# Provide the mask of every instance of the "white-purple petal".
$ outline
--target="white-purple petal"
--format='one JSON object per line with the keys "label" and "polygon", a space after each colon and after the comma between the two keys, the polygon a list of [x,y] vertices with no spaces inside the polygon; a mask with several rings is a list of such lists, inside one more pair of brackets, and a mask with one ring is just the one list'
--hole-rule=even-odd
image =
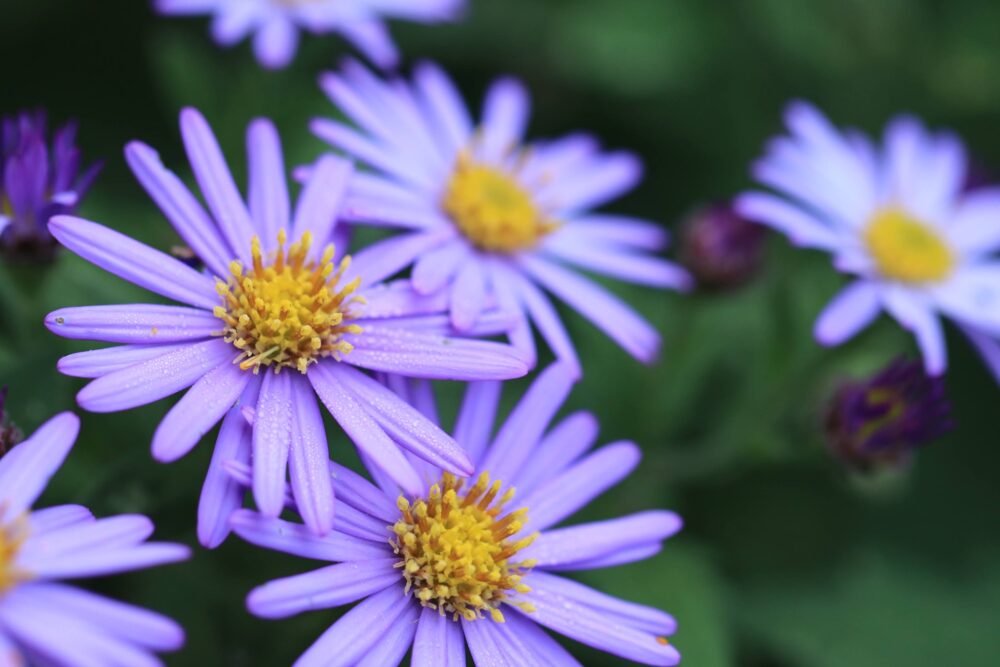
{"label": "white-purple petal", "polygon": [[49,330],[64,338],[130,344],[154,345],[203,340],[222,330],[222,322],[210,312],[200,309],[177,306],[150,304],[123,304],[66,308],[54,311],[45,317],[45,325]]}
{"label": "white-purple petal", "polygon": [[74,444],[79,431],[79,418],[71,413],[66,412],[55,416],[38,428],[31,436],[8,452],[0,461],[0,525],[18,517],[30,507],[46,487],[49,481],[62,464]]}
{"label": "white-purple petal", "polygon": [[350,562],[336,564],[303,574],[271,581],[253,590],[247,598],[247,608],[257,616],[271,619],[284,618],[308,611],[333,608],[351,603],[379,592],[401,580],[402,576],[399,569],[393,566],[399,560],[393,556],[384,558]]}

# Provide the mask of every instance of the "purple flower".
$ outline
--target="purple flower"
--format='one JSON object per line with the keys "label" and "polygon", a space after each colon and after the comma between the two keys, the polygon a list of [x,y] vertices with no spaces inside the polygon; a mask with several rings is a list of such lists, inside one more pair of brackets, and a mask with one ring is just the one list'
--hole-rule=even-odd
{"label": "purple flower", "polygon": [[465,0],[156,0],[156,7],[162,14],[187,16],[209,14],[213,16],[212,31],[216,42],[225,46],[233,45],[253,33],[253,46],[258,61],[266,68],[283,68],[289,64],[297,51],[300,29],[315,34],[339,33],[380,68],[394,67],[400,57],[384,23],[384,18],[395,18],[426,23],[436,23],[455,19],[465,6]]}
{"label": "purple flower", "polygon": [[154,528],[149,518],[131,514],[96,520],[87,508],[77,505],[64,505],[31,511],[31,507],[68,454],[79,431],[79,419],[71,413],[61,413],[42,426],[29,438],[12,449],[0,462],[0,665],[11,666],[31,664],[67,667],[90,665],[159,665],[154,652],[178,650],[184,643],[184,632],[175,622],[151,611],[118,602],[60,583],[64,579],[88,578],[136,570],[187,559],[190,551],[182,545],[146,542]]}
{"label": "purple flower", "polygon": [[[397,665],[411,648],[413,667],[463,665],[466,644],[477,665],[580,665],[570,654],[541,629],[539,625],[627,660],[654,665],[676,665],[681,657],[666,639],[677,628],[674,619],[664,612],[615,598],[566,578],[561,573],[614,566],[651,557],[661,550],[662,542],[681,528],[681,518],[668,511],[647,511],[615,519],[554,528],[625,477],[639,464],[640,451],[633,443],[617,442],[588,453],[597,438],[597,422],[591,414],[579,411],[548,428],[570,390],[574,373],[558,363],[540,374],[489,443],[500,394],[499,382],[470,383],[453,432],[477,466],[473,477],[463,481],[433,465],[421,465],[426,486],[415,494],[401,490],[376,469],[372,470],[377,486],[346,468],[331,463],[331,473],[344,498],[332,532],[320,538],[294,523],[244,510],[232,514],[233,529],[250,543],[307,558],[335,563],[311,572],[267,583],[250,593],[247,607],[259,617],[276,618],[358,602],[299,659],[296,666]],[[428,385],[395,384],[409,399],[431,414],[435,409]],[[249,483],[249,469],[239,464],[229,466],[237,480]]]}
{"label": "purple flower", "polygon": [[418,67],[412,83],[379,80],[357,63],[348,63],[342,74],[326,73],[320,83],[335,104],[359,126],[359,130],[334,120],[317,118],[311,127],[318,136],[375,170],[357,175],[350,188],[344,217],[349,221],[399,228],[407,233],[385,241],[367,251],[395,258],[383,265],[386,277],[413,264],[412,281],[418,293],[448,299],[453,325],[459,330],[470,329],[479,321],[485,295],[492,295],[503,305],[524,315],[511,340],[532,359],[535,353],[529,318],[559,358],[580,372],[576,352],[544,288],[591,321],[636,358],[650,363],[657,355],[661,338],[652,326],[610,292],[565,266],[571,264],[600,274],[654,287],[688,288],[689,278],[681,268],[649,254],[665,246],[666,234],[658,225],[624,216],[596,213],[592,210],[633,188],[642,176],[640,162],[629,153],[601,154],[595,138],[578,134],[554,141],[521,145],[529,113],[528,95],[520,83],[505,78],[488,91],[482,122],[477,129],[453,84],[439,68],[426,63]]}
{"label": "purple flower", "polygon": [[[150,147],[136,141],[126,148],[126,158],[140,182],[206,268],[205,273],[97,223],[65,217],[55,218],[50,226],[58,240],[80,256],[125,279],[184,305],[118,305],[69,308],[50,313],[45,322],[53,332],[68,338],[113,342],[120,346],[69,355],[58,364],[64,374],[95,379],[78,394],[79,405],[93,412],[113,412],[147,404],[191,387],[159,425],[152,442],[153,457],[166,463],[186,455],[217,422],[223,421],[199,510],[199,539],[207,546],[217,546],[228,534],[227,514],[242,504],[242,492],[231,483],[218,462],[235,459],[254,462],[253,496],[262,512],[275,517],[281,510],[286,469],[307,524],[319,534],[328,531],[333,520],[333,491],[326,468],[329,452],[316,395],[369,460],[410,492],[422,489],[420,477],[403,450],[458,474],[471,472],[471,462],[454,440],[359,369],[438,379],[507,379],[524,375],[529,367],[508,345],[452,337],[441,298],[416,296],[406,281],[384,284],[372,279],[391,258],[368,253],[355,259],[337,257],[332,244],[343,193],[352,172],[351,164],[333,157],[322,158],[291,211],[279,139],[271,122],[257,119],[248,130],[249,202],[245,204],[208,123],[196,110],[181,112],[181,128],[188,155],[211,216]],[[510,327],[510,317],[492,310],[472,334],[497,334]],[[253,429],[244,416],[253,412]]]}
{"label": "purple flower", "polygon": [[731,289],[749,282],[759,270],[763,257],[765,234],[765,228],[740,216],[728,202],[709,206],[694,213],[685,224],[681,241],[681,253],[682,263],[693,276],[699,287],[711,289]]}
{"label": "purple flower", "polygon": [[861,471],[869,471],[886,466],[898,466],[908,461],[914,449],[942,436],[953,428],[950,407],[942,379],[926,376],[920,363],[899,359],[866,381],[845,382],[834,395],[827,411],[826,422],[827,437],[832,452],[848,466]]}
{"label": "purple flower", "polygon": [[904,115],[889,124],[881,147],[857,131],[838,131],[816,108],[804,103],[792,103],[785,114],[791,135],[772,140],[765,157],[753,167],[756,179],[780,193],[751,192],[740,197],[736,209],[742,214],[785,233],[797,245],[830,251],[835,268],[858,277],[829,304],[816,321],[815,338],[824,345],[839,345],[869,325],[883,310],[916,336],[928,374],[940,375],[948,365],[941,317],[952,319],[975,344],[1000,381],[1000,265],[994,255],[1000,244],[1000,188],[965,189],[968,160],[962,143],[950,133],[931,134],[918,120]]}
{"label": "purple flower", "polygon": [[50,148],[48,144],[46,118],[42,112],[23,112],[15,116],[0,118],[0,253],[8,257],[38,260],[50,260],[56,245],[46,226],[51,216],[72,211],[89,189],[100,170],[101,164],[94,164],[80,175],[81,152],[75,144],[77,125],[71,122],[56,131]]}

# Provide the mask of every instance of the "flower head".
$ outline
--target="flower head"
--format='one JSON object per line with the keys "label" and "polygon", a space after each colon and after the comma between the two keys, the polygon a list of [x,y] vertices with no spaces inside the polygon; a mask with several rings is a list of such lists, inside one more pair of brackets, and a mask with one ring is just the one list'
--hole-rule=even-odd
{"label": "flower head", "polygon": [[80,665],[155,664],[154,652],[177,650],[184,643],[184,631],[168,618],[60,583],[64,579],[86,578],[130,571],[185,560],[190,551],[182,545],[146,542],[154,527],[147,517],[136,515],[97,519],[82,505],[66,505],[34,510],[30,508],[67,456],[79,430],[79,420],[68,412],[51,419],[0,461],[0,662],[5,665],[41,664],[65,667]]}
{"label": "flower head", "polygon": [[832,452],[848,466],[864,472],[883,466],[905,463],[914,449],[938,438],[952,429],[951,411],[942,379],[927,376],[919,363],[901,359],[895,361],[873,377],[863,381],[845,382],[834,395],[827,410],[826,423],[827,436]]}
{"label": "flower head", "polygon": [[899,117],[888,126],[882,147],[855,131],[838,131],[813,106],[795,102],[785,114],[791,135],[774,140],[754,171],[758,180],[779,194],[756,192],[741,196],[736,207],[741,214],[786,233],[796,244],[830,251],[837,268],[858,277],[826,307],[816,323],[815,335],[822,344],[834,345],[846,341],[868,325],[883,309],[916,337],[928,374],[939,375],[947,365],[941,317],[954,321],[972,339],[1000,380],[1000,265],[993,256],[1000,245],[1000,188],[966,189],[968,159],[960,140],[948,133],[931,133],[913,117]]}
{"label": "flower head", "polygon": [[290,63],[297,50],[300,30],[316,34],[339,33],[380,68],[394,67],[400,57],[384,23],[385,19],[395,18],[426,23],[437,23],[455,19],[465,7],[465,0],[408,0],[401,2],[378,0],[156,0],[157,9],[163,14],[187,16],[208,14],[213,17],[212,31],[216,42],[229,47],[253,33],[254,52],[261,65],[268,68],[283,68]]}
{"label": "flower head", "polygon": [[371,167],[373,173],[359,173],[351,184],[344,213],[346,221],[399,228],[406,233],[379,243],[370,251],[394,258],[384,265],[387,276],[412,266],[412,283],[419,293],[448,300],[452,323],[459,331],[473,328],[482,316],[482,303],[487,296],[523,314],[511,340],[531,359],[535,354],[532,321],[559,358],[579,371],[577,354],[546,290],[587,318],[635,357],[647,363],[656,358],[661,338],[653,327],[618,298],[571,267],[658,288],[686,289],[691,281],[684,270],[651,254],[665,247],[666,232],[655,224],[619,215],[597,213],[593,210],[632,189],[641,178],[641,163],[629,153],[603,153],[594,139],[583,134],[532,144],[523,143],[530,102],[520,82],[501,79],[489,90],[482,119],[476,125],[451,81],[437,66],[419,65],[411,82],[379,80],[357,63],[348,63],[340,74],[327,73],[320,82],[331,99],[358,127],[325,118],[313,121],[313,131],[336,148]]}
{"label": "flower head", "polygon": [[[337,217],[352,167],[332,156],[319,162],[291,211],[278,135],[270,121],[256,120],[247,132],[250,162],[249,203],[244,202],[209,126],[199,113],[189,108],[181,113],[181,129],[190,160],[211,215],[148,146],[134,141],[125,151],[132,171],[206,269],[201,271],[110,229],[89,221],[58,216],[50,225],[54,235],[72,251],[116,275],[184,305],[113,305],[62,309],[49,315],[45,324],[61,337],[112,342],[119,346],[70,355],[58,365],[68,375],[94,379],[77,395],[81,407],[98,413],[130,409],[190,388],[160,424],[153,438],[153,456],[164,462],[184,457],[217,422],[223,422],[200,508],[198,533],[204,545],[215,546],[228,534],[227,514],[242,504],[242,490],[231,484],[220,463],[234,458],[254,462],[253,496],[263,513],[278,516],[287,471],[307,524],[320,534],[329,530],[333,520],[333,491],[325,466],[329,454],[317,396],[362,451],[405,490],[422,489],[417,470],[404,451],[458,474],[469,474],[472,462],[449,436],[362,371],[366,370],[437,379],[508,379],[526,374],[529,366],[509,345],[454,336],[444,313],[445,301],[414,294],[408,282],[383,283],[385,256],[363,252],[353,260],[338,251]],[[489,313],[469,335],[501,334],[512,326],[511,316],[488,305]]]}
{"label": "flower head", "polygon": [[[560,573],[615,566],[651,557],[660,551],[663,541],[681,529],[681,519],[669,511],[649,511],[611,520],[555,528],[610,487],[623,480],[640,462],[637,446],[623,441],[589,452],[597,437],[597,421],[588,413],[573,413],[550,429],[550,424],[571,389],[573,373],[559,364],[542,372],[489,442],[501,392],[498,383],[471,383],[453,431],[476,465],[473,476],[462,480],[435,466],[422,465],[424,487],[414,494],[400,489],[375,468],[376,485],[336,463],[329,468],[335,485],[345,491],[333,532],[319,539],[297,524],[245,510],[234,513],[231,520],[236,533],[253,544],[334,563],[312,572],[268,583],[251,592],[247,606],[256,615],[271,619],[358,602],[299,659],[296,665],[352,665],[364,658],[388,665],[399,664],[412,646],[413,666],[462,664],[467,645],[477,665],[579,664],[542,627],[628,660],[651,665],[675,665],[681,658],[666,638],[675,632],[676,621],[665,612],[617,599],[571,580]],[[388,385],[429,414],[435,412],[430,386],[401,383],[390,377]],[[227,466],[236,481],[250,484],[250,468],[238,463]]]}
{"label": "flower head", "polygon": [[731,289],[747,282],[758,272],[763,257],[765,228],[739,215],[731,205],[720,203],[705,208],[694,213],[685,224],[681,241],[681,253],[682,263],[692,275],[699,286],[712,289]]}
{"label": "flower head", "polygon": [[48,142],[46,117],[42,112],[23,112],[18,115],[0,118],[0,254],[9,258],[39,260],[49,260],[57,245],[47,228],[47,223],[53,215],[72,212],[89,189],[101,166],[98,162],[80,174],[81,152],[75,144],[76,124],[70,123],[57,130],[50,146]]}

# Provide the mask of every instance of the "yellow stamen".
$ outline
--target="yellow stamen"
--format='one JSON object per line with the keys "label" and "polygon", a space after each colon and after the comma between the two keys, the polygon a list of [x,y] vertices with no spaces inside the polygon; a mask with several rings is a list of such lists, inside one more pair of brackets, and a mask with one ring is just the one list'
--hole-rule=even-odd
{"label": "yellow stamen", "polygon": [[521,509],[503,516],[504,506],[513,496],[513,489],[494,500],[502,485],[498,480],[491,485],[488,473],[482,473],[476,483],[462,495],[463,481],[446,472],[440,483],[431,487],[427,499],[418,499],[411,503],[401,496],[396,503],[402,516],[392,528],[393,536],[390,543],[401,559],[397,564],[406,583],[407,594],[411,592],[421,605],[437,610],[441,615],[450,614],[453,619],[480,620],[487,614],[495,622],[504,622],[501,604],[513,604],[530,613],[533,606],[510,600],[511,593],[525,593],[532,590],[521,581],[534,565],[535,561],[512,562],[516,553],[528,547],[538,535],[533,534],[514,542],[507,541],[524,525],[527,510]]}
{"label": "yellow stamen", "polygon": [[536,205],[530,194],[517,180],[514,175],[495,167],[474,162],[466,152],[460,155],[442,201],[442,207],[462,233],[475,245],[483,250],[510,253],[533,247],[541,237],[555,230],[559,224],[546,218]]}
{"label": "yellow stamen", "polygon": [[950,275],[954,267],[955,259],[953,252],[943,237],[930,225],[915,218],[899,208],[887,208],[878,212],[873,216],[864,232],[864,237],[867,247],[881,274],[887,278],[909,283],[924,283],[942,280]]}
{"label": "yellow stamen", "polygon": [[269,265],[265,261],[259,238],[253,237],[251,266],[248,272],[238,260],[231,263],[228,281],[217,280],[217,290],[224,304],[215,308],[214,313],[225,325],[220,334],[240,351],[240,368],[258,373],[262,366],[273,366],[276,373],[287,367],[305,373],[309,365],[324,357],[341,358],[354,348],[350,343],[342,339],[345,334],[360,334],[362,328],[349,322],[360,314],[352,307],[363,305],[363,298],[353,295],[359,284],[359,278],[341,287],[339,283],[350,262],[350,256],[343,258],[337,267],[333,265],[334,247],[329,245],[318,262],[307,259],[312,241],[311,234],[307,232],[286,250],[287,237],[283,229],[278,236],[278,249]]}
{"label": "yellow stamen", "polygon": [[15,563],[18,551],[28,537],[27,520],[21,518],[5,526],[0,526],[0,596],[15,585],[30,578],[26,573],[16,568]]}

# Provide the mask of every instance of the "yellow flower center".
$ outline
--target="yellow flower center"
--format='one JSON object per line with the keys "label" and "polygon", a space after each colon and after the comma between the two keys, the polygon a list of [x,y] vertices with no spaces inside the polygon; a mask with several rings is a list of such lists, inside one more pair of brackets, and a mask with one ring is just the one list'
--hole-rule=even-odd
{"label": "yellow flower center", "polygon": [[15,585],[24,581],[28,578],[27,574],[15,568],[16,554],[27,538],[27,521],[20,519],[7,526],[0,526],[0,596]]}
{"label": "yellow flower center", "polygon": [[869,251],[882,275],[887,278],[910,283],[923,283],[936,281],[946,278],[953,270],[955,258],[951,249],[946,242],[933,227],[915,218],[898,208],[888,208],[880,211],[873,216],[864,232],[864,238]]}
{"label": "yellow flower center", "polygon": [[442,201],[442,208],[468,240],[483,250],[506,253],[510,253],[533,247],[541,237],[556,229],[558,224],[547,219],[536,206],[529,192],[511,175],[495,167],[476,163],[463,153],[459,159]]}
{"label": "yellow flower center", "polygon": [[512,602],[508,596],[513,592],[525,593],[531,589],[520,581],[536,563],[530,560],[515,562],[511,558],[533,542],[537,533],[516,541],[509,540],[524,527],[527,510],[521,509],[505,514],[503,508],[513,497],[515,489],[510,489],[497,499],[502,485],[500,481],[491,482],[488,473],[483,473],[468,491],[462,492],[464,482],[445,472],[440,484],[432,486],[427,499],[419,499],[412,504],[402,496],[397,501],[402,516],[392,528],[395,537],[389,541],[401,560],[396,566],[402,570],[407,594],[412,590],[422,606],[438,610],[441,615],[452,614],[453,620],[463,618],[470,621],[482,619],[485,611],[496,622],[504,622],[500,604],[514,604],[528,612],[535,611],[531,604]]}
{"label": "yellow flower center", "polygon": [[345,257],[335,269],[333,262],[334,246],[328,246],[319,261],[306,261],[312,240],[308,231],[285,251],[286,235],[283,229],[278,236],[279,246],[271,263],[265,266],[259,238],[252,239],[252,268],[247,272],[239,261],[230,264],[231,275],[226,282],[217,279],[217,290],[225,304],[215,308],[214,313],[226,326],[220,334],[240,351],[240,368],[258,373],[262,366],[273,366],[276,373],[287,367],[303,372],[320,358],[332,356],[338,360],[354,348],[342,335],[361,333],[361,327],[348,322],[359,315],[350,306],[364,303],[363,298],[351,295],[358,288],[360,277],[340,288],[339,283],[350,263],[350,256]]}

